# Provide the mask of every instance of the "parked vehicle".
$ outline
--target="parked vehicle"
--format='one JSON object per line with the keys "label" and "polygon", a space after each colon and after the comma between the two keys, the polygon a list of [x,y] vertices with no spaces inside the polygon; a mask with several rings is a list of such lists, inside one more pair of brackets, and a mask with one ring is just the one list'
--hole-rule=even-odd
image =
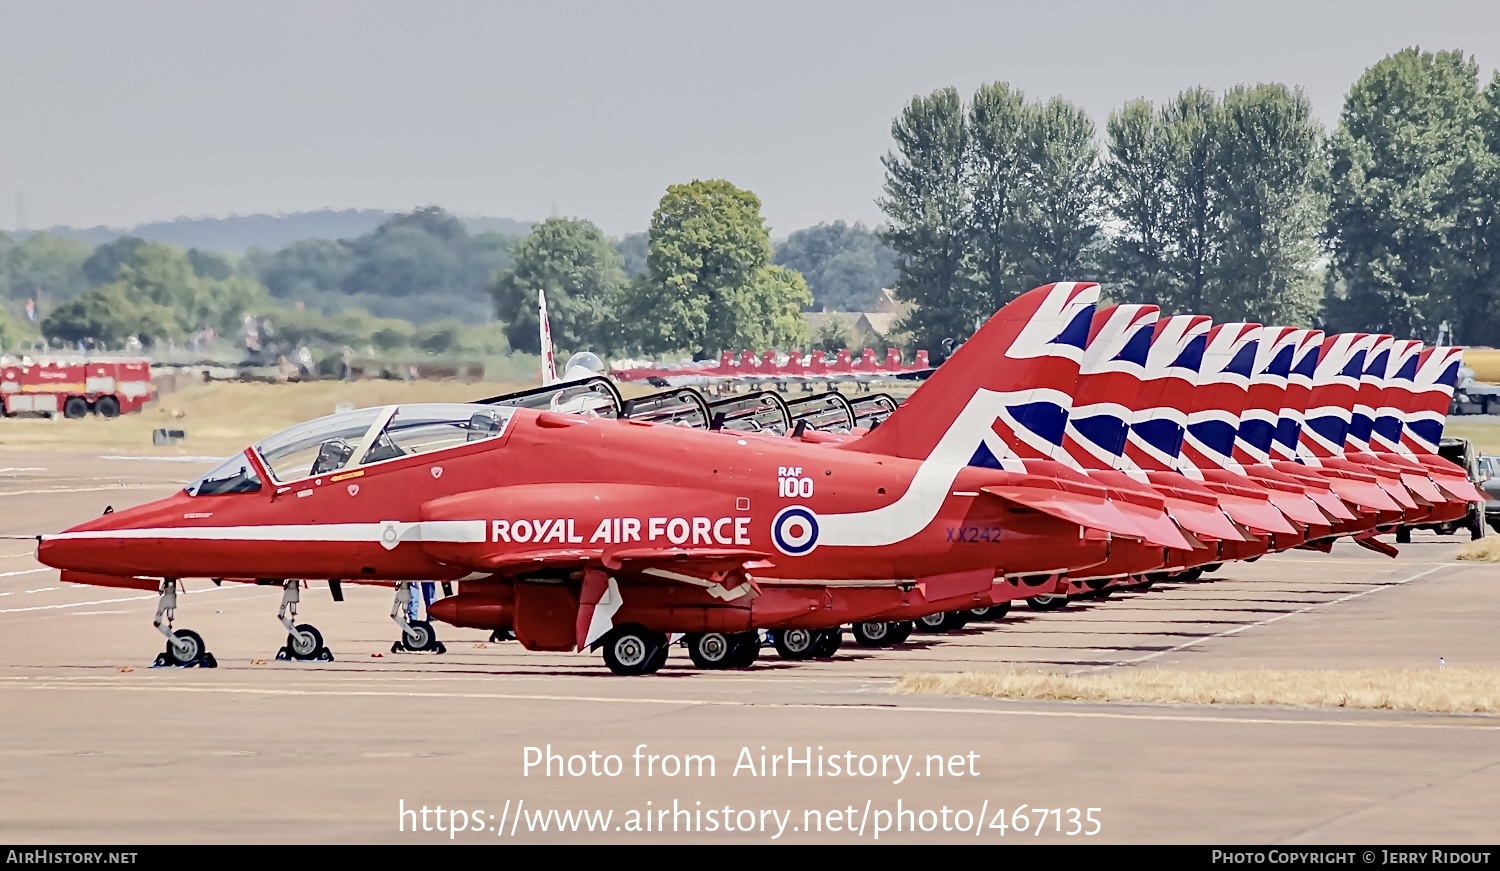
{"label": "parked vehicle", "polygon": [[91,414],[108,418],[139,411],[154,395],[149,359],[139,358],[29,357],[0,359],[0,412],[7,416],[29,413],[53,417],[60,413],[67,418],[81,418]]}
{"label": "parked vehicle", "polygon": [[[1460,529],[1467,529],[1474,540],[1484,537],[1486,520],[1491,516],[1487,505],[1494,505],[1500,511],[1500,503],[1496,503],[1493,498],[1489,503],[1472,503],[1468,513],[1463,519],[1442,523],[1403,527],[1397,530],[1397,543],[1409,543],[1412,528],[1434,531],[1449,536]],[[1488,494],[1493,492],[1485,487],[1485,476],[1481,469],[1480,457],[1475,451],[1469,439],[1454,437],[1443,437],[1439,444],[1439,455],[1465,470],[1469,480]],[[1500,479],[1496,479],[1496,485],[1500,487]]]}

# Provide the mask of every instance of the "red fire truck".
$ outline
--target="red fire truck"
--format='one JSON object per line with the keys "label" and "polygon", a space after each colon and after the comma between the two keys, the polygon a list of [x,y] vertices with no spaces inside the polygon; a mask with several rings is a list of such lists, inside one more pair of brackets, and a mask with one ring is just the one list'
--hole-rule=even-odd
{"label": "red fire truck", "polygon": [[91,413],[108,418],[139,411],[154,395],[148,358],[21,357],[17,358],[0,358],[0,410],[7,416],[25,413],[81,418]]}

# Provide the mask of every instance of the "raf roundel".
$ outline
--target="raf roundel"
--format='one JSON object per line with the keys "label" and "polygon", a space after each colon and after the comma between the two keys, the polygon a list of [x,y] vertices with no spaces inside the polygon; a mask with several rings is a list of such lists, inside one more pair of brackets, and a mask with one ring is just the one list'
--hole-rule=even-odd
{"label": "raf roundel", "polygon": [[783,553],[792,556],[801,556],[810,552],[817,546],[818,532],[818,521],[816,516],[810,509],[800,506],[790,506],[780,511],[773,520],[772,529],[773,544]]}

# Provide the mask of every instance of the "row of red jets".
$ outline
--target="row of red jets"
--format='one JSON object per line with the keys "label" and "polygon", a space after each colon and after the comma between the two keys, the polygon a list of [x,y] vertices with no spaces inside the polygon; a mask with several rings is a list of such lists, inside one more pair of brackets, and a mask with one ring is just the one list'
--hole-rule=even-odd
{"label": "row of red jets", "polygon": [[373,407],[322,418],[264,439],[173,496],[40,537],[38,557],[70,582],[160,590],[156,626],[168,639],[159,664],[212,665],[201,636],[172,624],[183,578],[281,584],[286,659],[329,658],[316,628],[295,622],[300,578],[396,585],[395,619],[407,649],[434,649],[432,625],[405,619],[412,581],[460,582],[459,594],[433,603],[430,616],[452,624],[509,632],[532,651],[598,649],[615,674],[644,674],[660,669],[676,639],[702,667],[745,667],[755,660],[767,629],[783,657],[831,656],[848,624],[866,647],[899,643],[918,620],[1001,610],[1017,598],[1044,602],[1182,575],[1294,548],[1326,551],[1340,537],[1389,553],[1379,534],[1462,517],[1482,494],[1436,450],[1460,352],[1381,337],[1163,316],[1151,305],[1096,309],[1097,285],[1061,282],[1033,290],[1002,309],[877,427],[836,434],[800,428],[792,435],[697,429],[602,413],[566,413],[494,402]]}

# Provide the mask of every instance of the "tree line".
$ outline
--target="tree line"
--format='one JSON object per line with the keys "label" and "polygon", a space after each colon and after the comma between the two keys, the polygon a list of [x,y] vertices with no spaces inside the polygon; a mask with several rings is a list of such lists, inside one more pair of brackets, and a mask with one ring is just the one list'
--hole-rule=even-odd
{"label": "tree line", "polygon": [[937,352],[945,340],[961,340],[998,307],[1033,286],[1060,279],[1098,279],[1117,300],[1157,303],[1166,311],[1204,313],[1220,319],[1384,332],[1432,340],[1445,321],[1454,341],[1477,344],[1500,342],[1500,74],[1482,87],[1476,62],[1460,53],[1407,49],[1370,66],[1350,90],[1334,132],[1321,128],[1302,90],[1275,83],[1238,86],[1220,95],[1193,87],[1160,105],[1134,100],[1108,115],[1101,138],[1088,114],[1062,98],[1031,100],[1004,82],[981,86],[966,102],[952,87],[913,98],[894,120],[880,207],[890,221],[880,234],[895,252],[897,298],[916,304],[904,324],[913,345]]}

